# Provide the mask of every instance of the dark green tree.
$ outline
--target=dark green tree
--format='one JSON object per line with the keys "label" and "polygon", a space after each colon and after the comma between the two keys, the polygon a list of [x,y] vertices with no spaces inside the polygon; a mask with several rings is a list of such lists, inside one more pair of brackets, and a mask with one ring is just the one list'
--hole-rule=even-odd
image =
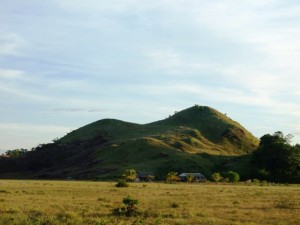
{"label": "dark green tree", "polygon": [[[300,149],[299,145],[291,146],[291,141],[292,135],[284,136],[282,132],[278,131],[273,134],[274,135],[266,134],[260,138],[260,144],[258,150],[253,153],[253,162],[256,166],[258,171],[264,170],[266,175],[266,179],[271,181],[282,182],[300,182]],[[260,176],[259,174],[256,175]]]}
{"label": "dark green tree", "polygon": [[228,178],[230,182],[238,182],[240,179],[240,177],[238,173],[233,171],[230,171],[226,173],[226,178]]}

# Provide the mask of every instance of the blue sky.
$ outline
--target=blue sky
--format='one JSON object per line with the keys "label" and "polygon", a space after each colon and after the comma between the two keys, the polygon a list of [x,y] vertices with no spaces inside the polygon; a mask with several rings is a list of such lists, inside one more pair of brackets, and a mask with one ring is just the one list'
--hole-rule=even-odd
{"label": "blue sky", "polygon": [[30,0],[0,0],[0,128],[0,151],[18,148],[30,148],[42,143],[46,143],[86,124],[105,118],[114,118],[137,123],[147,123],[162,119],[175,112],[197,104],[210,106],[224,113],[239,122],[257,137],[280,130],[294,135],[294,142],[300,142],[300,2],[295,0],[246,0],[242,1],[230,0],[219,1],[185,0],[116,0],[112,1],[50,0],[46,1]]}

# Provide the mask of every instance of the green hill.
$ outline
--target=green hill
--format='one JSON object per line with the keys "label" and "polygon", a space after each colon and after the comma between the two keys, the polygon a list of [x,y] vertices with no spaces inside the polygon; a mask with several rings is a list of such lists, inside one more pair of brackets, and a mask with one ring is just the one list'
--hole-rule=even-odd
{"label": "green hill", "polygon": [[98,135],[102,135],[110,142],[116,144],[129,141],[141,139],[146,139],[151,140],[156,148],[159,146],[174,149],[185,152],[194,153],[207,153],[217,155],[240,155],[250,152],[256,148],[258,144],[258,140],[238,123],[232,120],[225,115],[212,108],[204,106],[195,106],[178,112],[166,119],[148,124],[142,125],[110,119],[101,120],[78,129],[70,133],[61,139],[59,143],[66,143],[74,141],[91,139]]}
{"label": "green hill", "polygon": [[204,106],[195,106],[176,113],[166,119],[143,125],[112,119],[100,120],[73,131],[54,143],[41,146],[24,156],[14,159],[3,158],[0,167],[0,176],[5,177],[15,176],[43,178],[63,178],[70,176],[80,179],[108,179],[118,176],[127,168],[134,168],[140,171],[152,171],[159,177],[172,170],[178,171],[201,172],[208,175],[233,158],[252,152],[258,145],[258,139],[256,138],[238,123],[232,120],[225,115],[212,108]]}

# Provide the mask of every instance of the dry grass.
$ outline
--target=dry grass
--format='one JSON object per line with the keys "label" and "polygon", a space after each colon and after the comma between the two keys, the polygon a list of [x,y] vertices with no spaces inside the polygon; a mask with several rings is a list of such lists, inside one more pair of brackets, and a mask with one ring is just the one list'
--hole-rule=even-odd
{"label": "dry grass", "polygon": [[[247,224],[245,225],[268,224],[272,225],[297,224],[300,220],[300,186],[260,186],[209,184],[195,184],[133,183],[127,188],[116,188],[115,183],[101,182],[57,181],[20,181],[0,180],[0,224],[28,225],[33,224],[37,225],[82,224],[102,225],[107,224],[166,224],[179,225],[204,224],[211,225],[215,224],[230,225]],[[113,216],[111,213],[113,209],[122,205],[122,199],[128,195],[139,200],[140,204],[138,205],[140,216],[131,218]]]}

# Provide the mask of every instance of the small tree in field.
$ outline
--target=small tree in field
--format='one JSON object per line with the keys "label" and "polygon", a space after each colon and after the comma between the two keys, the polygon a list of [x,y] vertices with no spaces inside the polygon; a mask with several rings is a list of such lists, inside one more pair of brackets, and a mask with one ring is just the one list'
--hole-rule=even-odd
{"label": "small tree in field", "polygon": [[169,172],[166,176],[166,182],[169,183],[173,183],[179,181],[180,179],[177,174],[177,172]]}
{"label": "small tree in field", "polygon": [[128,217],[134,216],[138,214],[137,206],[139,202],[138,201],[137,199],[133,199],[128,195],[127,197],[123,199],[124,207],[118,208],[113,209],[112,214],[118,216],[122,216],[124,215]]}

